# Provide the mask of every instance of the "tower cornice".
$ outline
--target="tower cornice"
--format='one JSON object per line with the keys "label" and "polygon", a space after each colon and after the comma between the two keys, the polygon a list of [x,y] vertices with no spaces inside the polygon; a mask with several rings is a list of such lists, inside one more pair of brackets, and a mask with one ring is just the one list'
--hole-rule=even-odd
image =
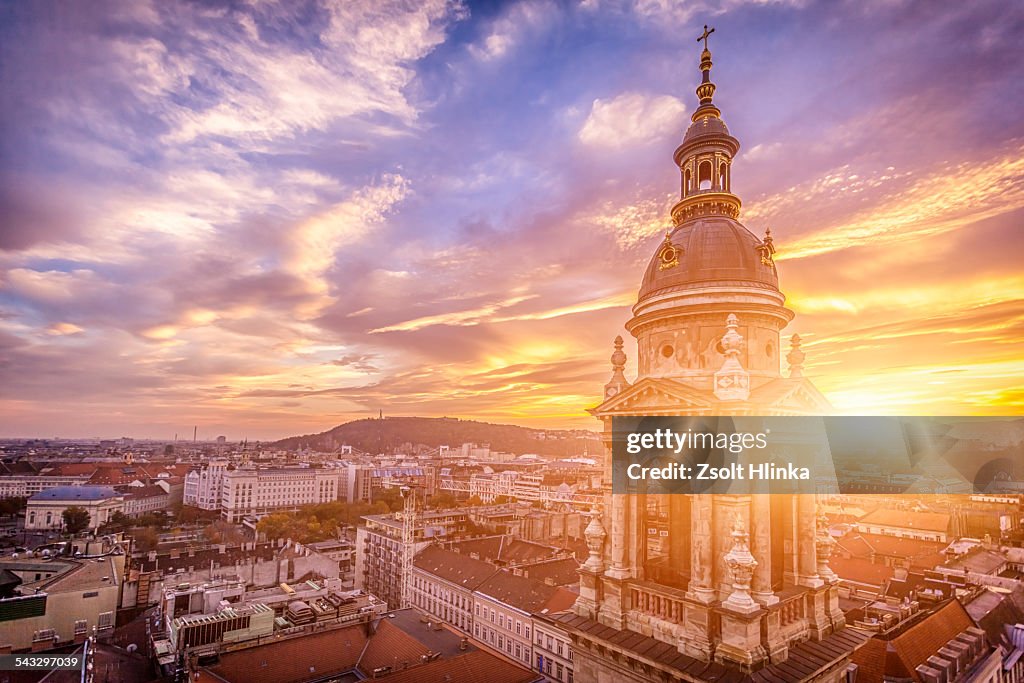
{"label": "tower cornice", "polygon": [[671,210],[673,225],[677,227],[687,221],[707,215],[718,215],[738,219],[742,205],[740,200],[737,196],[727,192],[705,191],[698,194],[689,196],[676,203]]}

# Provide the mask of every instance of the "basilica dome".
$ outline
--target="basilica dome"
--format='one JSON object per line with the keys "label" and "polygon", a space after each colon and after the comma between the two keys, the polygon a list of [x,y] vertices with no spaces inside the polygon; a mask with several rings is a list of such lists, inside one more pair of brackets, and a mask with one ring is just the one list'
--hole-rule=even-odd
{"label": "basilica dome", "polygon": [[657,294],[711,286],[760,288],[778,291],[778,278],[774,263],[769,259],[767,264],[762,262],[760,247],[763,242],[736,220],[723,215],[711,215],[690,220],[677,227],[660,245],[645,272],[638,297],[639,302]]}

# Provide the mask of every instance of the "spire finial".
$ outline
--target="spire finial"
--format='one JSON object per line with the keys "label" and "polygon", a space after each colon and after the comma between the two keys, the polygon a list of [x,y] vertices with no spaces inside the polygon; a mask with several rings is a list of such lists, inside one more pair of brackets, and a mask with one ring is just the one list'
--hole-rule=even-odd
{"label": "spire finial", "polygon": [[626,357],[623,351],[623,340],[620,334],[614,339],[614,350],[611,359],[613,369],[621,371],[624,367],[626,362]]}
{"label": "spire finial", "polygon": [[697,38],[697,43],[704,41],[704,48],[701,54],[700,63],[700,69],[702,72],[702,80],[696,89],[696,93],[699,99],[701,107],[698,111],[710,105],[715,91],[715,86],[710,80],[710,71],[712,67],[711,53],[708,47],[708,37],[714,32],[714,28],[709,29],[705,24],[703,34]]}
{"label": "spire finial", "polygon": [[704,25],[704,30],[702,35],[697,38],[697,42],[704,41],[704,50],[707,51],[708,49],[708,37],[716,30],[713,28],[709,29],[708,25]]}
{"label": "spire finial", "polygon": [[612,369],[612,374],[610,380],[605,386],[604,397],[608,399],[614,396],[624,389],[631,386],[624,374],[624,368],[627,360],[625,352],[623,350],[623,340],[620,334],[614,339],[614,350],[610,358]]}

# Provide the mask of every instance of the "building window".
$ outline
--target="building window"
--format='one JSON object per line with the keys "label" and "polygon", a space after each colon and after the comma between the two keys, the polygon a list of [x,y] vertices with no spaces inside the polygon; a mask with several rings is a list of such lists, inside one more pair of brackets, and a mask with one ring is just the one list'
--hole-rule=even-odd
{"label": "building window", "polygon": [[517,620],[516,623],[516,634],[518,635],[522,635],[522,622]]}
{"label": "building window", "polygon": [[563,665],[560,663],[556,663],[555,667],[556,671],[556,678],[561,681],[563,677]]}

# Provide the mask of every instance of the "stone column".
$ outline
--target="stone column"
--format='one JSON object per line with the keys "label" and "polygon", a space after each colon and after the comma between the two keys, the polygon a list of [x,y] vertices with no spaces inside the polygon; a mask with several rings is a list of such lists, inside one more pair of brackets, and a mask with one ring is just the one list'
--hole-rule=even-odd
{"label": "stone column", "polygon": [[798,502],[797,520],[798,524],[797,529],[798,582],[802,585],[812,588],[817,588],[823,586],[825,582],[818,576],[817,547],[817,525],[816,494],[797,494]]}
{"label": "stone column", "polygon": [[713,566],[714,562],[712,516],[712,494],[700,493],[693,496],[692,530],[691,547],[691,579],[688,592],[693,599],[705,604],[715,601],[715,589],[713,585]]}
{"label": "stone column", "polygon": [[610,519],[611,535],[611,551],[610,566],[606,572],[608,576],[619,579],[627,578],[628,574],[627,569],[627,511],[628,501],[626,495],[612,494]]}
{"label": "stone column", "polygon": [[771,520],[770,494],[766,493],[752,494],[751,525],[752,529],[751,550],[757,562],[757,566],[753,577],[752,592],[753,598],[762,605],[768,606],[776,603],[780,600],[772,591],[771,571],[772,573]]}

